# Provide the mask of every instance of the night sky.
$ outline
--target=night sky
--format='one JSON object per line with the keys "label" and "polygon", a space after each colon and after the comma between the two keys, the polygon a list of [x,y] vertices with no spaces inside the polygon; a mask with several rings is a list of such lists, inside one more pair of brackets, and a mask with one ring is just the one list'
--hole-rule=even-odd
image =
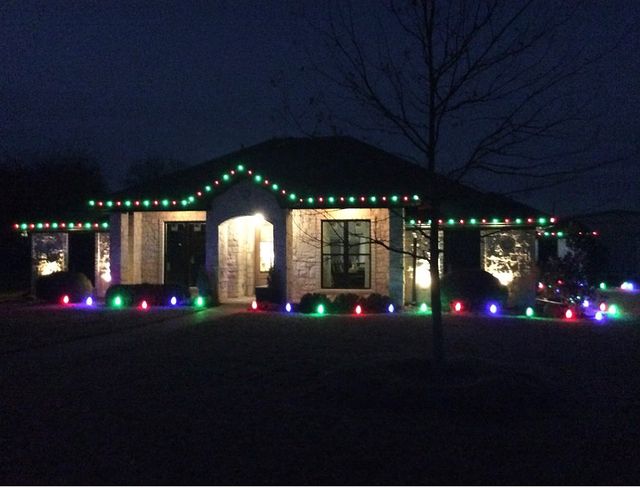
{"label": "night sky", "polygon": [[[127,164],[143,158],[171,158],[194,164],[270,138],[302,135],[281,110],[284,95],[299,113],[318,88],[317,77],[309,67],[309,53],[320,48],[320,41],[308,23],[321,23],[327,15],[320,2],[271,1],[151,2],[119,1],[48,1],[8,0],[0,5],[0,155],[21,157],[52,151],[86,151],[100,162],[113,190],[119,186]],[[600,62],[592,77],[583,80],[584,88],[597,93],[589,113],[598,115],[597,124],[602,128],[598,144],[585,158],[606,159],[612,155],[626,156],[624,162],[552,190],[523,194],[519,198],[546,211],[568,214],[616,208],[640,210],[640,172],[637,159],[640,105],[640,1],[606,0],[589,2],[574,23],[566,42],[592,49],[613,43],[621,33],[627,32],[623,42]],[[379,136],[367,140],[381,147],[408,153],[412,150]],[[585,134],[593,128],[586,123]]]}

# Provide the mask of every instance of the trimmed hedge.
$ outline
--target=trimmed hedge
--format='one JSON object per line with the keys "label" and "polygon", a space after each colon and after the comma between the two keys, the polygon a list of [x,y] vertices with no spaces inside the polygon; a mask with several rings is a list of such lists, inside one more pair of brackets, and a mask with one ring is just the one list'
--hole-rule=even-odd
{"label": "trimmed hedge", "polygon": [[[345,314],[350,314],[354,312],[357,305],[361,305],[363,313],[387,313],[389,305],[393,303],[389,296],[373,293],[366,297],[351,293],[338,294],[332,302],[325,294],[311,293],[303,295],[297,308],[298,312],[307,314],[316,312],[318,305],[323,304],[325,308],[326,313]],[[395,309],[399,309],[398,304],[393,304]]]}
{"label": "trimmed hedge", "polygon": [[150,306],[169,306],[171,298],[175,296],[179,305],[189,305],[191,301],[189,290],[186,286],[178,285],[148,284],[125,285],[121,284],[110,286],[106,293],[105,302],[107,305],[112,306],[116,296],[122,297],[122,306],[128,306],[137,305],[145,299]]}
{"label": "trimmed hedge", "polygon": [[59,302],[64,295],[68,295],[71,302],[80,302],[93,294],[93,286],[90,280],[83,273],[69,272],[57,272],[46,276],[40,276],[36,282],[35,290],[37,298],[51,302]]}
{"label": "trimmed hedge", "polygon": [[483,310],[487,302],[494,301],[502,306],[506,303],[508,296],[508,291],[506,287],[500,284],[499,280],[489,273],[483,270],[475,269],[461,270],[452,272],[444,276],[441,281],[442,302],[445,307],[450,305],[452,301],[459,300],[463,302],[466,310],[475,311]]}

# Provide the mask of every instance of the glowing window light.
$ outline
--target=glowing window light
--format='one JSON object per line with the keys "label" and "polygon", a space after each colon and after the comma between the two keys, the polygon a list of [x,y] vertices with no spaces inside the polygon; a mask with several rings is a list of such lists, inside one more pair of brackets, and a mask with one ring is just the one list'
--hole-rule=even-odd
{"label": "glowing window light", "polygon": [[603,290],[607,289],[607,286],[605,282],[601,282],[599,285],[599,287],[602,291]]}
{"label": "glowing window light", "polygon": [[140,305],[140,308],[143,310],[147,310],[149,307],[148,302],[145,300],[143,300]]}
{"label": "glowing window light", "polygon": [[571,309],[567,309],[564,315],[566,319],[572,319],[574,315],[572,310]]}
{"label": "glowing window light", "polygon": [[285,306],[285,310],[288,314],[289,313],[292,311],[292,307],[291,303],[287,302]]}
{"label": "glowing window light", "polygon": [[462,311],[463,307],[461,302],[460,301],[456,301],[454,304],[454,311],[456,312],[458,312]]}
{"label": "glowing window light", "polygon": [[175,306],[177,303],[177,297],[173,296],[172,296],[170,300],[170,305]]}
{"label": "glowing window light", "polygon": [[93,298],[90,296],[86,298],[85,303],[88,306],[92,306],[93,304]]}
{"label": "glowing window light", "polygon": [[618,306],[614,304],[609,305],[609,306],[607,311],[609,315],[615,316],[618,315],[619,311]]}
{"label": "glowing window light", "polygon": [[69,295],[64,295],[61,300],[62,303],[65,304],[65,305],[70,303],[70,299]]}
{"label": "glowing window light", "polygon": [[595,315],[595,319],[598,321],[602,321],[604,319],[604,315],[601,311],[597,311]]}
{"label": "glowing window light", "polygon": [[626,281],[622,283],[620,287],[623,290],[628,291],[632,291],[635,289],[635,285],[632,282]]}
{"label": "glowing window light", "polygon": [[498,306],[494,303],[493,303],[489,305],[489,312],[494,315],[497,314],[498,310]]}
{"label": "glowing window light", "polygon": [[419,260],[416,267],[415,273],[416,285],[420,288],[429,288],[431,285],[431,277],[429,265],[428,261],[424,260]]}
{"label": "glowing window light", "polygon": [[325,308],[323,304],[319,304],[316,309],[316,312],[321,315],[325,313]]}
{"label": "glowing window light", "polygon": [[388,308],[387,309],[389,313],[394,313],[395,309],[394,305],[393,304],[389,304]]}
{"label": "glowing window light", "polygon": [[603,303],[600,303],[599,308],[600,311],[605,312],[607,309],[607,304],[605,302],[601,302]]}
{"label": "glowing window light", "polygon": [[528,317],[533,317],[534,315],[534,311],[533,307],[529,307],[531,306],[527,307],[525,311],[525,315]]}
{"label": "glowing window light", "polygon": [[251,303],[251,309],[255,311],[256,310],[258,309],[258,304],[256,300],[253,300]]}
{"label": "glowing window light", "polygon": [[205,301],[204,297],[200,296],[198,296],[195,300],[195,305],[198,307],[202,307],[205,305]]}
{"label": "glowing window light", "polygon": [[362,313],[362,309],[361,305],[357,305],[355,308],[355,314],[357,315],[361,315]]}
{"label": "glowing window light", "polygon": [[504,286],[508,286],[513,280],[514,276],[512,271],[507,271],[503,272],[492,272],[491,274],[498,279],[500,283]]}
{"label": "glowing window light", "polygon": [[121,296],[117,295],[118,296],[115,296],[112,302],[113,306],[116,307],[121,307],[123,304],[123,300]]}

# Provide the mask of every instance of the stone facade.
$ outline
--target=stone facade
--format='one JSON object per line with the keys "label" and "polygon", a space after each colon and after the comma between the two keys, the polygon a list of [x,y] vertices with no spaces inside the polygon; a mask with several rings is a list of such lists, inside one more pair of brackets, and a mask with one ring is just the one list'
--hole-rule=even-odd
{"label": "stone facade", "polygon": [[[371,240],[382,241],[387,245],[391,242],[394,247],[402,247],[402,218],[391,218],[389,209],[324,209],[292,210],[289,215],[288,224],[288,274],[287,287],[289,300],[298,302],[305,293],[319,292],[332,296],[342,293],[355,293],[365,295],[372,293],[390,295],[390,290],[395,294],[402,293],[403,274],[401,260],[382,245],[371,244],[371,265],[370,288],[364,289],[334,289],[322,288],[321,237],[322,220],[371,220]],[[399,285],[390,288],[390,269],[392,270],[394,283]],[[395,300],[402,301],[402,296],[393,296]]]}
{"label": "stone facade", "polygon": [[206,211],[173,211],[171,212],[137,212],[117,214],[113,214],[111,218],[111,273],[113,282],[127,284],[144,283],[162,283],[164,279],[164,222],[204,222],[206,218]]}

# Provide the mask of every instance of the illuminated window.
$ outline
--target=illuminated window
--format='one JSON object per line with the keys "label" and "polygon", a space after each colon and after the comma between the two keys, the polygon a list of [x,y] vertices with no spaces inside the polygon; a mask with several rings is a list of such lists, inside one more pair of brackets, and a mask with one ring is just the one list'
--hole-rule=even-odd
{"label": "illuminated window", "polygon": [[370,288],[371,254],[370,231],[371,225],[369,220],[323,220],[322,225],[322,288],[358,289]]}

